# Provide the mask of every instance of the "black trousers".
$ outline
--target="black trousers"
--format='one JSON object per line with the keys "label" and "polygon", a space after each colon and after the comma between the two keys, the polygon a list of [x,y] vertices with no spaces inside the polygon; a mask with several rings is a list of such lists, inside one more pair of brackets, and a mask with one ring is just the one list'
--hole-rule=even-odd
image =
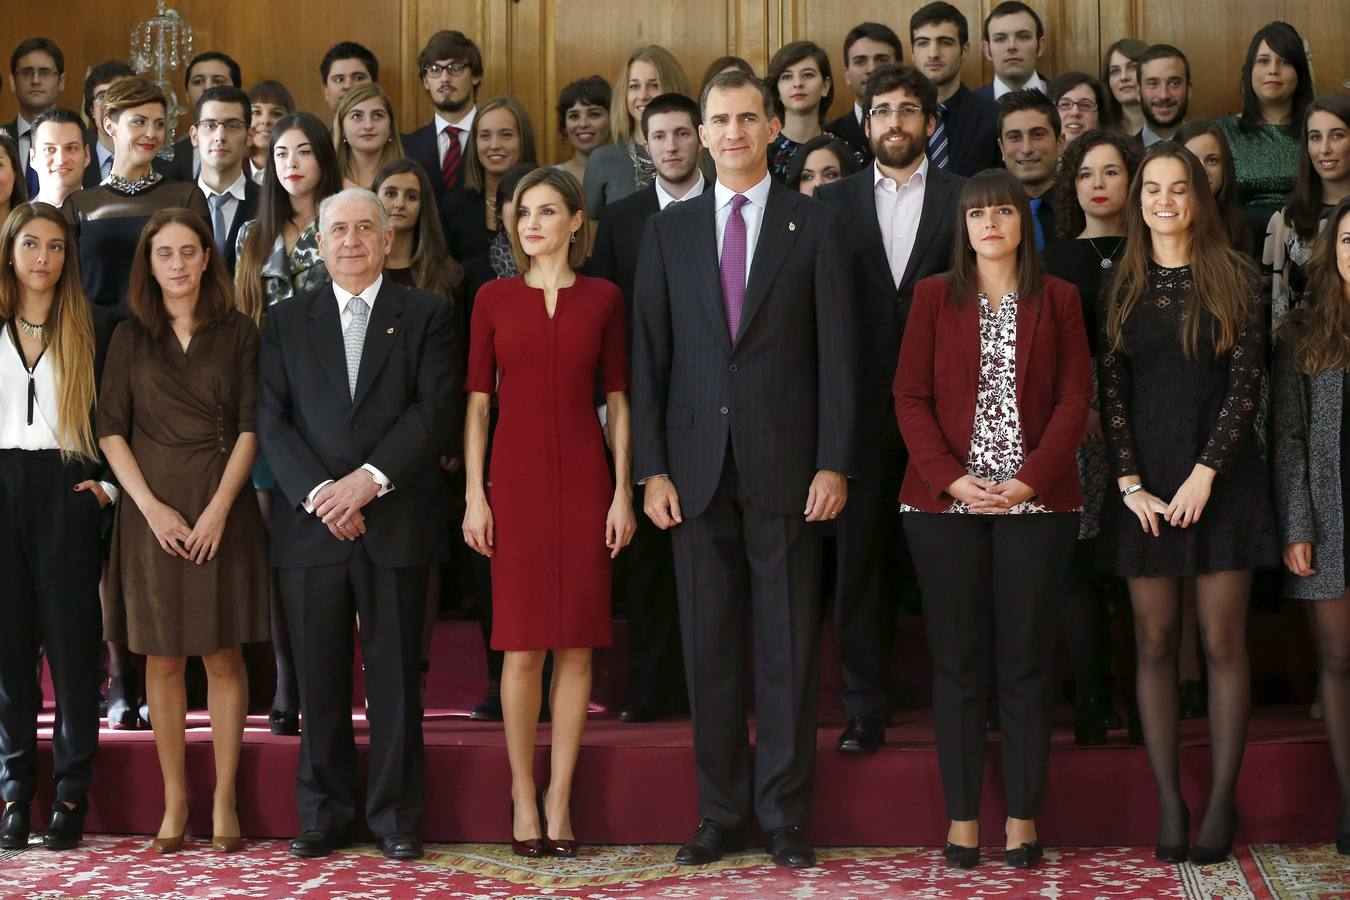
{"label": "black trousers", "polygon": [[840,661],[845,684],[843,704],[850,717],[862,717],[883,725],[889,723],[891,710],[890,689],[890,665],[899,590],[895,576],[900,567],[896,555],[904,553],[897,499],[907,458],[897,429],[893,424],[858,448],[847,502],[835,524],[837,557],[835,609]]}
{"label": "black trousers", "polygon": [[1076,512],[992,516],[953,514],[905,513],[904,528],[919,579],[934,670],[933,695],[936,738],[948,817],[958,821],[978,818],[983,774],[986,715],[991,679],[995,679],[1001,724],[1004,783],[1008,816],[1025,819],[1039,816],[1050,745],[1054,640],[1058,629],[1057,611],[1077,536],[1079,517]]}
{"label": "black trousers", "polygon": [[348,834],[356,821],[358,772],[352,720],[353,631],[358,614],[370,739],[365,808],[367,826],[378,836],[416,833],[423,804],[424,756],[420,700],[421,635],[429,567],[387,568],[374,565],[359,539],[345,565],[278,569],[281,593],[291,631],[303,723],[297,778],[297,798],[301,829]]}
{"label": "black trousers", "polygon": [[[757,508],[744,493],[730,449],[719,485],[706,511],[674,528],[672,534],[687,685],[693,721],[700,816],[733,828],[748,822],[752,809],[765,830],[804,822],[809,808],[815,749],[818,671],[819,593],[821,558],[820,526],[806,524],[802,514],[782,515]],[[744,612],[749,594],[753,635],[756,723],[753,785],[743,685]]]}
{"label": "black trousers", "polygon": [[62,461],[57,451],[0,450],[0,799],[28,803],[36,790],[37,758],[36,731],[41,695],[36,672],[38,646],[44,644],[56,695],[56,714],[53,735],[54,777],[57,799],[78,805],[87,795],[98,736],[98,686],[102,622],[98,586],[102,563],[99,503],[93,491],[74,492],[73,486],[85,479],[79,465]]}
{"label": "black trousers", "polygon": [[613,571],[613,592],[617,606],[625,611],[629,623],[630,697],[639,700],[668,697],[672,688],[679,683],[681,673],[678,611],[671,534],[657,527],[644,512],[644,490],[640,485],[634,493],[634,507],[637,529],[632,542],[615,560]]}

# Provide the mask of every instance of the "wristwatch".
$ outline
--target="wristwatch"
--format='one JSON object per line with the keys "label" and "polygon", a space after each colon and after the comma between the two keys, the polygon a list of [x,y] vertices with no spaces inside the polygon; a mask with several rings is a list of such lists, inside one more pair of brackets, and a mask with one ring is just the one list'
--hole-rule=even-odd
{"label": "wristwatch", "polygon": [[1137,482],[1121,490],[1120,494],[1123,499],[1136,492],[1143,490],[1142,482]]}

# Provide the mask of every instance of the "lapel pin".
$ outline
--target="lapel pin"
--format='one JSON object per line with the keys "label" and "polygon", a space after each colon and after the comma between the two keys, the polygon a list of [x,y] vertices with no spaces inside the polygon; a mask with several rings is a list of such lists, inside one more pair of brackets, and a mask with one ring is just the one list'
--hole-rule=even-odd
{"label": "lapel pin", "polygon": [[395,329],[393,327],[389,327],[391,328],[388,328],[386,333],[391,335],[395,333]]}
{"label": "lapel pin", "polygon": [[788,230],[790,231],[794,231],[796,230],[796,226],[794,222],[789,222],[788,225]]}

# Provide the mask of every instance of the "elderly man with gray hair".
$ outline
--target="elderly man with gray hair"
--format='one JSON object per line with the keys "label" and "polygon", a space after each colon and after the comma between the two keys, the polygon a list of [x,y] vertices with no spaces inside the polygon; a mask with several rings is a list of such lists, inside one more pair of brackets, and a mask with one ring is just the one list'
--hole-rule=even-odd
{"label": "elderly man with gray hair", "polygon": [[292,635],[304,722],[297,778],[297,797],[302,833],[290,846],[295,856],[320,857],[345,844],[357,822],[357,765],[351,718],[354,623],[359,625],[371,738],[364,818],[387,858],[414,859],[423,855],[416,834],[422,807],[424,759],[419,692],[422,623],[429,567],[448,558],[449,500],[437,466],[440,452],[449,441],[464,367],[456,354],[450,305],[441,297],[392,283],[382,276],[393,233],[381,203],[371,191],[350,188],[323,200],[319,212],[319,246],[333,283],[271,307],[264,323],[260,356],[259,435],[284,499],[274,504],[271,550]]}

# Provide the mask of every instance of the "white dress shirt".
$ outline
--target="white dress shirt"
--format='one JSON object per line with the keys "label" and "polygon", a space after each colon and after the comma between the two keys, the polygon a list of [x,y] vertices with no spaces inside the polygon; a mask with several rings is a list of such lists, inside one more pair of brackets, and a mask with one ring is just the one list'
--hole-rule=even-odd
{"label": "white dress shirt", "polygon": [[[238,177],[225,191],[226,198],[221,207],[221,213],[225,228],[225,234],[220,236],[222,244],[232,230],[235,216],[238,209],[245,199],[247,178],[241,171]],[[199,188],[208,201],[208,211],[211,209],[209,200],[215,192],[199,175],[197,182]],[[208,223],[210,220],[208,212]]]}
{"label": "white dress shirt", "polygon": [[699,171],[696,183],[683,195],[679,197],[675,197],[667,192],[663,187],[661,178],[658,176],[654,181],[656,193],[660,210],[665,210],[670,203],[691,200],[700,195],[706,187],[706,183],[701,172]]}
{"label": "white dress shirt", "polygon": [[[1038,72],[1034,72],[1024,85],[1022,89],[1036,89],[1049,96],[1048,85]],[[993,94],[995,100],[1014,90],[1002,81],[996,74],[993,80]]]}
{"label": "white dress shirt", "polygon": [[[35,398],[32,423],[28,421],[29,374],[20,347],[15,343],[10,326],[0,327],[0,448],[33,451],[62,449],[56,433],[59,411],[56,380],[50,353],[44,351],[32,373]],[[115,502],[119,495],[118,489],[108,482],[99,483],[111,501]]]}
{"label": "white dress shirt", "polygon": [[[766,172],[762,180],[752,187],[742,193],[747,197],[748,202],[742,206],[741,213],[746,225],[746,273],[747,283],[771,185],[771,176]],[[721,256],[726,226],[731,212],[731,201],[736,192],[724,185],[719,179],[715,185],[715,218],[717,247],[719,261]]]}
{"label": "white dress shirt", "polygon": [[460,129],[457,133],[460,142],[461,156],[467,156],[467,142],[472,134],[473,124],[476,114],[476,106],[474,106],[457,122],[452,122],[445,118],[438,112],[434,117],[434,123],[436,130],[438,153],[438,159],[443,161],[446,153],[449,148],[449,135],[445,133],[445,129],[451,126]]}
{"label": "white dress shirt", "polygon": [[864,112],[860,104],[855,101],[853,107],[855,119],[859,125],[862,125],[864,116]]}
{"label": "white dress shirt", "polygon": [[[371,312],[383,281],[382,272],[373,282],[358,294],[352,294],[333,282],[331,286],[338,306],[341,330],[344,334],[352,319],[352,315],[347,308],[350,300],[354,297],[358,297],[368,306],[367,327],[369,326]],[[386,475],[369,463],[365,463],[360,467],[369,473],[379,488],[376,496],[381,497],[395,489]],[[328,479],[321,482],[310,491],[302,505],[306,512],[315,513],[314,500],[315,494],[327,485],[333,483],[333,479]]]}
{"label": "white dress shirt", "polygon": [[912,254],[923,205],[929,162],[927,156],[922,156],[919,165],[904,185],[897,185],[895,180],[883,174],[879,165],[874,163],[874,192],[877,220],[890,269],[897,289],[902,280]]}

